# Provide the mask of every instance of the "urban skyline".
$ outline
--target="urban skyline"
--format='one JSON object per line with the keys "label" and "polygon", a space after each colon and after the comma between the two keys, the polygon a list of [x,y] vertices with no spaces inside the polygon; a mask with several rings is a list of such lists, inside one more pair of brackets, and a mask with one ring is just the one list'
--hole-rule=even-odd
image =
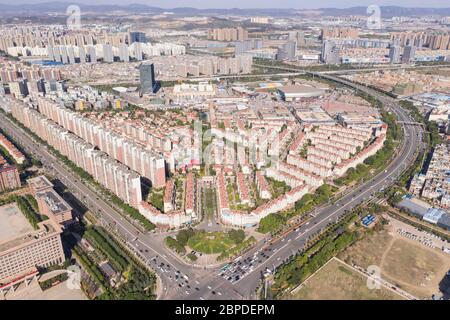
{"label": "urban skyline", "polygon": [[[226,5],[221,1],[214,0],[210,1],[206,4],[201,0],[170,0],[164,1],[136,0],[114,1],[96,0],[94,4],[105,5],[107,4],[120,5],[141,4],[151,6],[165,8],[173,8],[190,7],[202,9],[219,9],[242,8],[275,8],[272,1],[266,0],[262,0],[256,1],[252,0],[238,1],[234,0],[228,1]],[[363,1],[347,0],[337,2],[333,0],[323,0],[317,1],[313,4],[304,1],[282,0],[277,2],[276,8],[314,9],[325,8],[347,8],[373,5],[386,6],[412,7],[423,8],[445,8],[449,6],[443,5],[442,1],[428,1],[425,5],[422,1],[410,0],[381,0]],[[55,0],[51,1],[39,0],[17,0],[15,4],[46,4],[54,2],[69,3],[65,0]],[[87,4],[93,3],[85,0],[79,0],[74,3]],[[1,0],[0,3],[9,4],[11,3]]]}

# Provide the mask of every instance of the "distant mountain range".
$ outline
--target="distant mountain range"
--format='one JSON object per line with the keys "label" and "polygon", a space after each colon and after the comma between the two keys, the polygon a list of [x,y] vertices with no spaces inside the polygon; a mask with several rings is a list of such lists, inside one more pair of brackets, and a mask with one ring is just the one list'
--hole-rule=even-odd
{"label": "distant mountain range", "polygon": [[[115,5],[100,5],[78,4],[84,13],[99,13],[106,14],[116,12],[121,12],[133,14],[161,14],[165,12],[171,12],[177,15],[207,15],[222,14],[245,15],[251,16],[256,15],[286,16],[310,13],[312,11],[320,12],[324,16],[366,15],[367,7],[361,6],[342,9],[334,8],[319,8],[314,10],[298,9],[279,9],[275,8],[269,9],[241,9],[237,8],[225,9],[200,9],[188,7],[180,7],[169,9],[150,6],[143,4]],[[45,14],[61,14],[65,13],[68,6],[75,3],[51,2],[34,4],[0,4],[0,16],[4,15],[35,16]],[[381,13],[383,17],[389,18],[393,16],[418,16],[431,15],[450,16],[450,8],[410,8],[395,6],[381,6]]]}

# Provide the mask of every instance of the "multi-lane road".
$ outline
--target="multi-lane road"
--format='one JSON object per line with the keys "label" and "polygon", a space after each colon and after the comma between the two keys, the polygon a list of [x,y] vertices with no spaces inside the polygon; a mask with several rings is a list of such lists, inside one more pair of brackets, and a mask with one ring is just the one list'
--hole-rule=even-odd
{"label": "multi-lane road", "polygon": [[[395,157],[385,170],[379,173],[370,180],[358,186],[334,203],[318,208],[306,223],[269,245],[260,242],[224,271],[219,267],[206,268],[187,264],[164,247],[163,240],[166,234],[154,233],[142,233],[131,223],[96,190],[85,183],[49,151],[13,122],[5,117],[0,117],[0,126],[28,152],[41,160],[45,168],[56,177],[88,208],[102,217],[103,223],[114,229],[124,240],[127,246],[158,274],[162,283],[160,299],[246,299],[255,298],[255,290],[260,283],[261,274],[268,269],[273,270],[280,265],[290,256],[302,249],[309,237],[333,223],[357,205],[368,200],[378,192],[391,185],[404,170],[414,161],[417,149],[421,146],[422,130],[420,126],[402,124],[404,138],[401,143]],[[378,99],[403,122],[413,122],[408,113],[400,107],[396,100],[369,88],[329,75],[314,72],[314,75],[343,83],[349,86],[366,92]]]}
{"label": "multi-lane road", "polygon": [[[206,292],[202,290],[193,295],[192,298],[212,299],[218,296],[211,292],[227,292],[231,289],[236,291],[244,297],[254,297],[255,288],[260,284],[261,272],[274,269],[283,263],[285,259],[294,254],[303,247],[309,238],[320,230],[335,222],[353,208],[370,199],[376,194],[392,184],[415,160],[418,148],[422,146],[422,127],[413,125],[402,125],[404,136],[395,157],[385,170],[379,173],[370,180],[360,185],[334,203],[318,209],[307,222],[269,246],[261,244],[254,248],[231,266],[231,271],[227,271],[221,276],[222,272],[216,270],[216,274],[211,274],[208,279],[210,290]],[[380,100],[388,110],[396,114],[399,121],[412,122],[409,114],[399,106],[396,100],[371,89],[332,76],[315,73],[315,76],[322,77],[339,82],[368,93]],[[240,270],[244,271],[243,276]]]}

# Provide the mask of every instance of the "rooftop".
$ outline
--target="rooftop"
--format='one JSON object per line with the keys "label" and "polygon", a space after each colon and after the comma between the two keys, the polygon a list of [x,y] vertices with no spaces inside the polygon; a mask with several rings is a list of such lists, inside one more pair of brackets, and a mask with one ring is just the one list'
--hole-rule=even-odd
{"label": "rooftop", "polygon": [[34,178],[28,179],[28,183],[31,187],[37,191],[48,188],[52,188],[53,186],[53,184],[44,176],[39,176]]}
{"label": "rooftop", "polygon": [[42,192],[38,192],[36,195],[37,198],[43,198],[50,209],[55,215],[68,211],[70,208],[66,202],[52,189],[51,190],[47,190]]}
{"label": "rooftop", "polygon": [[0,243],[6,242],[12,239],[29,233],[34,230],[31,225],[27,220],[18,207],[16,203],[12,203],[0,207]]}
{"label": "rooftop", "polygon": [[308,86],[296,85],[289,85],[279,88],[279,90],[286,94],[297,94],[307,96],[318,96],[324,94],[325,91],[322,89]]}

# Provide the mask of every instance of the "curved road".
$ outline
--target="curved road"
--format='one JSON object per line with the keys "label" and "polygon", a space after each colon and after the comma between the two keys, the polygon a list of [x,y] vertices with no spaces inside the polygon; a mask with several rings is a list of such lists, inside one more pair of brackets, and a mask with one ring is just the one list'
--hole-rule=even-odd
{"label": "curved road", "polygon": [[[392,184],[398,177],[415,159],[416,150],[421,146],[422,127],[413,125],[402,125],[404,136],[396,156],[386,169],[368,181],[360,185],[333,204],[322,207],[304,224],[267,247],[264,243],[260,243],[240,258],[241,266],[247,265],[245,272],[237,281],[234,274],[229,281],[232,272],[228,270],[225,276],[220,276],[220,268],[206,268],[194,267],[186,264],[164,247],[163,240],[165,234],[139,232],[135,226],[128,221],[95,190],[84,183],[52,154],[13,122],[2,116],[0,122],[2,128],[28,152],[41,160],[47,170],[62,181],[77,198],[91,210],[101,215],[104,223],[110,225],[124,240],[127,246],[158,274],[163,284],[161,299],[254,299],[255,290],[260,283],[261,275],[266,269],[273,270],[280,265],[290,256],[302,249],[309,237],[336,221],[348,211],[370,198],[375,194]],[[396,114],[399,121],[413,122],[408,113],[400,107],[396,100],[369,88],[329,75],[314,72],[315,76],[337,81],[375,96],[392,112]],[[266,250],[262,251],[263,246]]]}

